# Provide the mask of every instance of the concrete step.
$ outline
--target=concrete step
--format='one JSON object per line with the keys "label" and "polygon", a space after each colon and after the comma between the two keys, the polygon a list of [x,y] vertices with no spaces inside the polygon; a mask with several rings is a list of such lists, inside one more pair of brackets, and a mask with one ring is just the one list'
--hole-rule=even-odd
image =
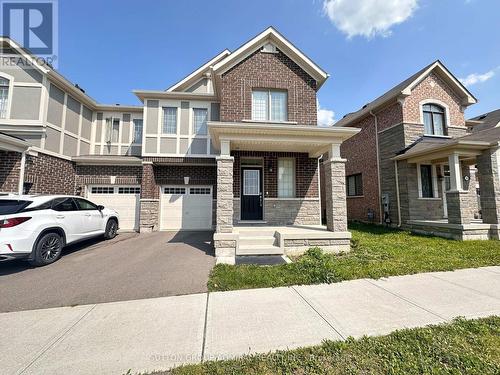
{"label": "concrete step", "polygon": [[246,236],[240,236],[239,238],[239,242],[240,246],[244,246],[263,245],[272,246],[276,243],[276,238],[273,236],[250,236],[244,235]]}
{"label": "concrete step", "polygon": [[239,247],[236,255],[280,255],[284,254],[283,251],[280,247],[276,246],[260,245],[251,245],[243,246],[242,248],[241,244]]}
{"label": "concrete step", "polygon": [[236,232],[240,234],[240,238],[243,237],[256,237],[254,236],[262,237],[260,236],[265,237],[274,236],[274,235],[276,231],[274,230],[265,229],[265,227],[261,229],[256,230],[255,228],[237,228]]}

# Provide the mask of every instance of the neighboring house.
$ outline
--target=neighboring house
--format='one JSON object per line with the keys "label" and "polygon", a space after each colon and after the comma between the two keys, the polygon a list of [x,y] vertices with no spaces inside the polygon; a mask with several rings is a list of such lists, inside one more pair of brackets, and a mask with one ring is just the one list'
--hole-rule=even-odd
{"label": "neighboring house", "polygon": [[493,128],[500,126],[500,109],[495,110],[470,119],[465,122],[468,128],[469,132],[476,132]]}
{"label": "neighboring house", "polygon": [[[348,216],[349,220],[371,221],[404,227],[414,231],[459,239],[476,239],[499,238],[500,198],[499,153],[500,129],[464,119],[464,110],[470,105],[476,103],[476,99],[447,69],[439,60],[416,73],[358,111],[347,115],[334,125],[343,129],[349,127],[361,128],[361,132],[344,143],[341,148],[341,155],[348,160],[346,167],[346,183]],[[474,168],[478,169],[482,220],[475,220],[479,215]],[[478,131],[471,133],[467,129],[473,126]]]}
{"label": "neighboring house", "polygon": [[[215,228],[214,243],[219,261],[233,262],[236,254],[263,254],[301,252],[310,246],[319,245],[330,251],[348,250],[350,235],[347,231],[344,160],[340,158],[340,144],[359,131],[352,128],[317,128],[317,91],[329,76],[325,72],[273,28],[269,28],[232,52],[225,50],[167,90],[134,90],[142,106],[101,105],[49,67],[38,65],[29,53],[7,37],[1,39],[4,55],[22,58],[30,63],[0,69],[0,133],[0,192],[55,193],[79,194],[119,210],[122,228],[141,231],[164,230],[209,230]],[[326,173],[326,228],[321,227],[320,188],[318,160],[325,152],[332,156],[324,162]]]}

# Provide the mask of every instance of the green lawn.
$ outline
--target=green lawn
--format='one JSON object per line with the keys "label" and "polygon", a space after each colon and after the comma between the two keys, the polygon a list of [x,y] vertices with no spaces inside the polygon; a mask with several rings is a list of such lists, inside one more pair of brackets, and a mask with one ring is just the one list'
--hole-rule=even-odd
{"label": "green lawn", "polygon": [[500,241],[456,241],[433,237],[422,236],[373,225],[353,224],[349,227],[353,236],[351,253],[335,255],[324,254],[318,249],[311,249],[303,256],[296,259],[294,263],[267,267],[248,265],[233,266],[227,265],[216,265],[211,272],[208,284],[209,291],[218,291],[306,284],[328,283],[361,278],[378,278],[386,276],[410,274],[433,271],[442,271],[493,265],[500,265]]}
{"label": "green lawn", "polygon": [[[206,362],[202,364],[180,367],[168,372],[177,375],[218,374],[369,374],[377,375],[396,374],[406,375],[417,374],[472,374],[483,375],[500,373],[500,316],[474,320],[466,320],[460,319],[448,324],[397,331],[387,336],[373,337],[365,337],[359,340],[349,339],[345,341],[326,341],[320,346],[260,355],[248,356],[235,360]],[[157,375],[166,373],[158,371]]]}

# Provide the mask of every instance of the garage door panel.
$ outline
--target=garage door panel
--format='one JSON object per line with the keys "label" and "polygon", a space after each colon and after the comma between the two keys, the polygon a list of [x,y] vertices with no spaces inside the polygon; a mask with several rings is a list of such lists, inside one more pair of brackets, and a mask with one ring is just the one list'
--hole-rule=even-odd
{"label": "garage door panel", "polygon": [[89,186],[87,195],[88,199],[95,203],[117,211],[120,223],[120,229],[128,231],[140,229],[139,228],[140,196],[140,186]]}
{"label": "garage door panel", "polygon": [[[210,186],[198,186],[194,187],[190,186],[177,187],[173,186],[162,187],[161,206],[161,217],[160,230],[205,230],[212,229],[212,191]],[[183,194],[165,194],[165,192],[171,193],[174,192]]]}

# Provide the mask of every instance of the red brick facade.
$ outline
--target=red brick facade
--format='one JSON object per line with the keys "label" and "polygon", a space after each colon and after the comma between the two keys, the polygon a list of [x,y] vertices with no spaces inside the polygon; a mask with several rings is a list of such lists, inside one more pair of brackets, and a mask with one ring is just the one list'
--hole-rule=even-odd
{"label": "red brick facade", "polygon": [[420,102],[424,100],[435,99],[446,104],[449,111],[450,124],[446,125],[465,127],[465,120],[459,96],[439,77],[435,74],[431,73],[413,89],[411,95],[404,100],[403,108],[404,122],[421,123],[420,108]]}
{"label": "red brick facade", "polygon": [[363,196],[351,197],[347,197],[347,208],[349,220],[368,221],[368,209],[375,213],[374,222],[380,222],[380,210],[378,184],[377,159],[375,136],[375,125],[373,116],[369,116],[351,126],[363,129],[360,133],[344,142],[341,146],[341,156],[349,161],[346,164],[346,177],[360,173],[362,174],[363,192]]}
{"label": "red brick facade", "polygon": [[111,176],[115,176],[115,185],[136,185],[141,184],[142,172],[142,166],[116,166],[82,165],[76,165],[76,175],[75,188],[76,194],[83,195],[85,190],[85,185],[97,184],[107,185],[111,184]]}
{"label": "red brick facade", "polygon": [[36,156],[27,156],[25,168],[25,179],[26,193],[33,194],[66,194],[71,195],[75,193],[75,168],[74,163],[68,160],[41,153]]}
{"label": "red brick facade", "polygon": [[302,153],[278,152],[237,151],[231,153],[234,157],[233,172],[233,191],[235,199],[240,196],[241,173],[240,167],[241,158],[247,157],[256,158],[263,158],[264,192],[266,198],[278,198],[278,158],[283,157],[295,159],[296,198],[319,198],[318,183],[318,162],[316,158],[309,158],[308,154]]}
{"label": "red brick facade", "polygon": [[316,85],[316,81],[294,62],[281,52],[275,53],[266,53],[257,51],[222,75],[220,86],[220,121],[238,122],[251,119],[251,111],[252,89],[275,89],[286,90],[288,94],[288,120],[296,122],[301,125],[317,125]]}
{"label": "red brick facade", "polygon": [[0,192],[18,192],[19,177],[19,173],[21,162],[21,153],[15,152],[0,151]]}

